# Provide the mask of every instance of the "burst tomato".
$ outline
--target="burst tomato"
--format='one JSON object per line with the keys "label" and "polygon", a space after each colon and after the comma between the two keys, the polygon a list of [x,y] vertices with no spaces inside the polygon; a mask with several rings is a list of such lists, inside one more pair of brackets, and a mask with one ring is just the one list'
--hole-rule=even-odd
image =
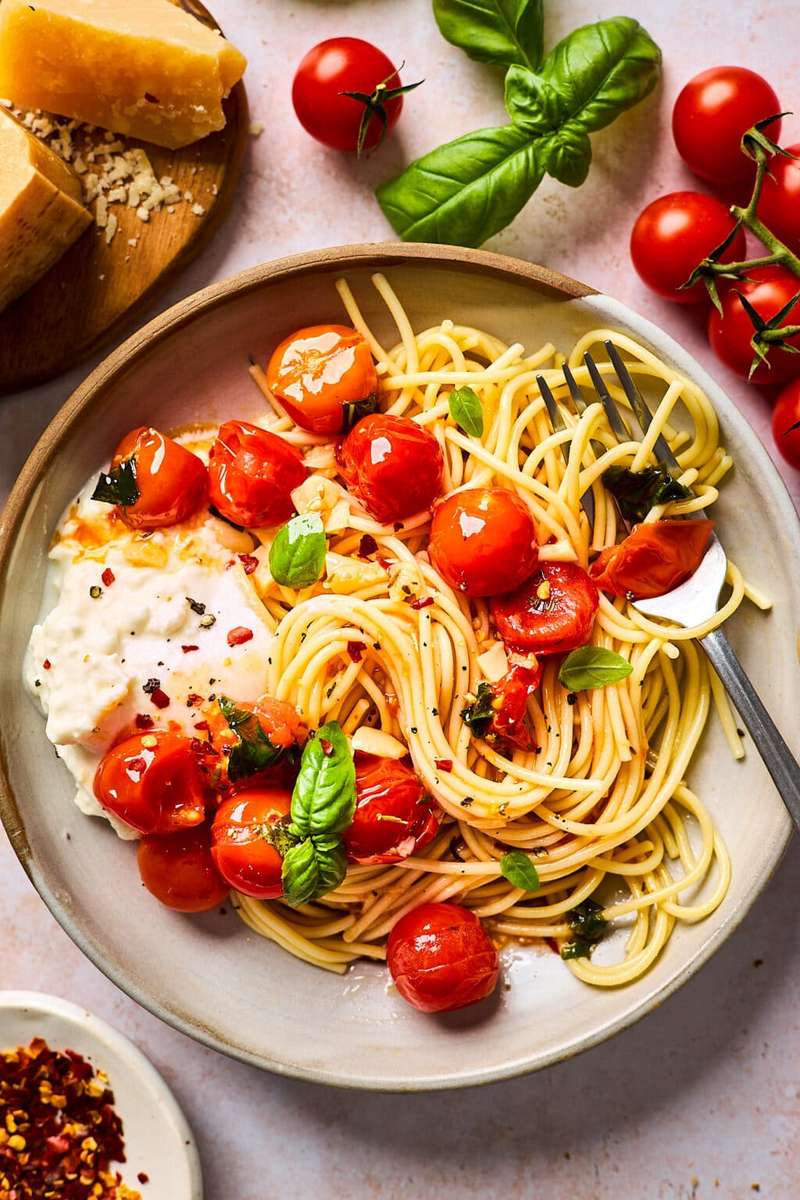
{"label": "burst tomato", "polygon": [[432,564],[452,587],[471,596],[492,596],[513,590],[532,574],[539,559],[535,524],[525,504],[514,492],[500,488],[473,488],[455,493],[435,507],[431,525],[429,551]]}
{"label": "burst tomato", "polygon": [[515,664],[503,678],[492,685],[493,700],[492,705],[493,712],[489,727],[488,740],[498,739],[526,751],[535,749],[535,737],[527,706],[528,698],[541,681],[541,667],[537,665],[535,669]]}
{"label": "burst tomato", "polygon": [[639,524],[620,544],[604,549],[589,569],[598,588],[612,595],[646,599],[668,592],[686,580],[697,568],[705,555],[713,528],[713,521],[703,519],[691,520],[664,519],[650,524]]}
{"label": "burst tomato", "polygon": [[787,462],[800,470],[800,428],[793,428],[800,424],[800,379],[789,384],[780,395],[772,413],[772,430],[777,448]]}
{"label": "burst tomato", "polygon": [[[254,703],[236,701],[235,707],[240,714],[253,714],[257,724],[246,719],[233,730],[217,702],[210,705],[203,712],[215,756],[210,765],[217,774],[216,786],[221,789],[223,784],[237,790],[257,788],[292,788],[297,771],[296,759],[283,753],[305,743],[307,731],[293,704],[264,695]],[[256,745],[256,756],[246,755],[243,762],[250,770],[239,775],[240,764],[231,756],[231,750],[242,741],[249,743],[258,740],[259,729],[265,734],[275,753],[270,755],[269,765],[260,769],[254,769],[254,759],[262,749]]]}
{"label": "burst tomato", "polygon": [[[743,134],[758,121],[781,112],[779,100],[772,88],[763,77],[748,69],[734,66],[723,66],[703,71],[688,82],[681,91],[674,106],[672,124],[675,143],[682,158],[696,175],[719,184],[747,181],[754,174],[754,163],[741,152],[740,144]],[[780,120],[768,128],[769,136],[777,140],[780,130]]]}
{"label": "burst tomato", "polygon": [[306,479],[308,472],[297,450],[282,438],[247,422],[231,420],[221,426],[210,453],[209,466],[211,502],[222,516],[236,524],[252,528],[276,526],[288,520],[295,513],[290,493]]}
{"label": "burst tomato", "polygon": [[438,831],[439,821],[435,808],[417,775],[402,761],[359,753],[356,757],[356,805],[353,820],[343,836],[349,859],[363,864],[390,863],[402,860],[429,843]]}
{"label": "burst tomato", "polygon": [[[708,333],[710,343],[720,360],[741,376],[759,384],[782,383],[800,373],[800,355],[775,346],[769,350],[768,364],[760,363],[750,377],[749,372],[755,353],[750,344],[756,330],[742,303],[739,292],[745,297],[764,320],[770,320],[800,293],[800,281],[787,269],[781,266],[753,268],[748,274],[748,278],[725,286],[721,293],[722,315],[713,307],[709,316]],[[781,322],[782,325],[800,323],[800,302],[797,302]],[[790,345],[800,350],[800,334],[787,339]]]}
{"label": "burst tomato", "polygon": [[375,413],[361,419],[337,448],[337,462],[348,489],[361,501],[371,516],[383,523],[402,520],[430,507],[441,491],[444,460],[438,441],[431,433],[410,419]]}
{"label": "burst tomato", "polygon": [[165,731],[149,731],[125,739],[108,751],[98,766],[94,781],[95,796],[105,808],[141,834],[177,832],[204,822],[208,792],[198,759],[189,739],[179,734]]}
{"label": "burst tomato", "polygon": [[280,837],[290,813],[291,795],[288,791],[273,789],[255,789],[241,792],[222,803],[216,814],[212,828],[212,854],[217,870],[232,888],[246,895],[261,899],[273,899],[283,895],[282,870],[284,840]]}
{"label": "burst tomato", "polygon": [[212,860],[208,827],[204,826],[169,835],[149,835],[140,840],[137,852],[138,867],[143,884],[161,903],[172,909],[186,913],[204,912],[217,907],[228,895],[229,887],[219,874]]}
{"label": "burst tomato", "polygon": [[140,427],[130,432],[118,445],[112,463],[112,470],[127,462],[132,462],[138,496],[133,504],[116,506],[118,511],[128,525],[136,529],[150,530],[174,524],[187,519],[206,504],[208,493],[208,473],[201,459],[173,440],[151,427]]}
{"label": "burst tomato", "polygon": [[476,915],[468,909],[448,903],[430,903],[421,905],[407,913],[394,925],[388,940],[387,959],[390,972],[400,995],[415,1008],[428,1013],[442,1012],[465,1007],[483,1000],[494,991],[499,975],[499,960],[497,952]]}
{"label": "burst tomato", "polygon": [[770,159],[768,172],[764,178],[758,205],[758,216],[768,229],[796,253],[800,252],[800,160],[800,144],[795,144],[786,148],[792,158],[776,154]]}
{"label": "burst tomato", "polygon": [[[639,216],[632,230],[630,248],[632,262],[638,274],[651,289],[667,299],[681,303],[693,303],[707,299],[706,287],[700,281],[687,290],[680,290],[695,268],[731,231],[735,223],[724,204],[712,197],[689,191],[682,191],[660,197],[648,205]],[[722,262],[740,261],[744,258],[746,248],[744,232],[740,229],[721,257]]]}
{"label": "burst tomato", "polygon": [[513,593],[491,600],[491,613],[498,632],[506,644],[516,649],[541,655],[568,652],[589,642],[599,603],[597,587],[585,570],[574,562],[540,562],[537,570],[529,581]]}
{"label": "burst tomato", "polygon": [[320,434],[338,434],[348,426],[349,406],[373,402],[377,391],[377,377],[369,346],[361,334],[353,328],[337,325],[320,325],[302,329],[286,338],[273,352],[267,368],[267,385],[297,424],[307,430]]}

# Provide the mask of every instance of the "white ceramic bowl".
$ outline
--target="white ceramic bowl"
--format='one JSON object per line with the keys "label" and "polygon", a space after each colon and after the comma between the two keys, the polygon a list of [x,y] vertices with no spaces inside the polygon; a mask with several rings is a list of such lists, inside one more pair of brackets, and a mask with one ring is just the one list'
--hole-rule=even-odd
{"label": "white ceramic bowl", "polygon": [[[707,801],[733,858],[733,883],[724,904],[705,922],[679,929],[648,975],[622,990],[594,990],[578,983],[553,954],[520,949],[506,951],[505,982],[494,1007],[433,1019],[411,1010],[386,986],[387,974],[374,966],[358,965],[343,979],[315,970],[247,931],[233,913],[189,919],[159,907],[140,887],[131,852],[102,822],[85,818],[73,807],[71,782],[46,741],[43,721],[22,690],[22,655],[41,601],[48,541],[65,505],[134,422],[173,426],[194,418],[246,417],[261,410],[261,399],[246,375],[249,353],[262,361],[280,337],[297,327],[342,316],[333,280],[346,273],[378,334],[391,338],[390,322],[368,279],[375,269],[385,270],[418,328],[451,317],[534,347],[549,339],[566,350],[585,330],[602,325],[630,331],[706,390],[719,413],[724,440],[738,463],[716,509],[720,532],[735,561],[776,601],[771,616],[745,605],[729,625],[730,636],[768,705],[780,719],[800,709],[800,684],[795,645],[800,598],[798,520],[780,479],[747,423],[711,378],[663,332],[622,305],[542,268],[481,252],[426,246],[364,246],[316,253],[258,267],[186,300],[139,332],[95,371],[55,418],[23,470],[0,525],[0,749],[0,807],[9,835],[34,883],[59,921],[96,964],[142,1005],[206,1044],[275,1071],[338,1085],[379,1089],[421,1090],[492,1081],[546,1065],[594,1044],[642,1016],[690,976],[741,920],[775,868],[788,839],[791,823],[753,747],[742,765],[734,762],[713,719],[689,778]],[[800,750],[798,723],[784,720],[785,736]]]}

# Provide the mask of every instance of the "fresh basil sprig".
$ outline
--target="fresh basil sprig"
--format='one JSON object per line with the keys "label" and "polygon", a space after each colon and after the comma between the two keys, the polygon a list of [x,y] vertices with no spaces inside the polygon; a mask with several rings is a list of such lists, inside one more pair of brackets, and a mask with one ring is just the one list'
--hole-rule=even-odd
{"label": "fresh basil sprig", "polygon": [[447,40],[464,50],[472,58],[478,61],[503,66],[520,64],[534,70],[539,66],[543,53],[543,0],[433,0],[433,10],[440,31]]}
{"label": "fresh basil sprig", "polygon": [[455,422],[468,436],[481,437],[484,431],[484,422],[482,406],[480,399],[473,389],[468,386],[464,386],[450,392],[448,400],[450,415]]}
{"label": "fresh basil sprig", "polygon": [[92,500],[130,508],[139,499],[140,493],[137,482],[135,458],[131,458],[125,460],[108,472],[101,473],[91,497]]}
{"label": "fresh basil sprig", "polygon": [[603,485],[615,498],[622,514],[628,521],[637,522],[642,520],[654,505],[666,503],[670,501],[688,499],[691,495],[691,491],[673,477],[664,466],[651,466],[635,472],[625,467],[615,465],[606,469],[602,477]]}
{"label": "fresh basil sprig", "polygon": [[572,692],[594,689],[618,683],[628,677],[632,672],[632,665],[626,658],[611,650],[593,645],[589,645],[572,651],[562,662],[559,672],[559,679],[563,686]]}
{"label": "fresh basil sprig", "polygon": [[536,892],[540,886],[540,878],[536,868],[528,855],[521,851],[512,851],[505,854],[501,860],[501,874],[515,887],[530,892]]}
{"label": "fresh basil sprig", "polygon": [[327,546],[323,523],[319,515],[315,513],[308,513],[294,517],[279,529],[269,551],[269,568],[273,577],[280,585],[298,589],[309,586],[319,579],[323,570]]}
{"label": "fresh basil sprig", "polygon": [[229,698],[222,696],[219,700],[219,706],[230,728],[240,740],[232,747],[227,763],[228,778],[233,782],[240,780],[271,766],[287,753],[283,748],[277,747],[271,742],[254,713],[246,709],[240,708]]}

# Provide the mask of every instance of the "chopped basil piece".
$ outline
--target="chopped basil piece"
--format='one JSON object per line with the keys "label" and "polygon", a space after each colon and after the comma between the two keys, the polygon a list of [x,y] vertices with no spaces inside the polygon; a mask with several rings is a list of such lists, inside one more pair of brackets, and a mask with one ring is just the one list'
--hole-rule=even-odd
{"label": "chopped basil piece", "polygon": [[538,872],[528,855],[521,851],[512,851],[505,854],[501,861],[501,874],[515,887],[530,892],[536,892],[540,886],[540,880]]}
{"label": "chopped basil piece", "polygon": [[566,960],[584,957],[590,957],[593,949],[602,939],[608,930],[609,922],[601,916],[604,907],[592,899],[586,899],[568,913],[568,919],[574,935],[573,940],[561,948],[561,957]]}
{"label": "chopped basil piece", "polygon": [[360,401],[343,404],[343,426],[344,432],[348,431],[364,417],[375,413],[378,409],[378,398],[375,392]]}
{"label": "chopped basil piece", "polygon": [[632,672],[632,665],[627,659],[613,651],[605,648],[589,645],[571,652],[562,663],[559,673],[559,681],[570,693],[597,688],[618,683],[628,677]]}
{"label": "chopped basil piece", "polygon": [[633,522],[641,521],[653,506],[673,501],[688,499],[691,495],[691,491],[679,482],[662,466],[650,466],[635,472],[628,468],[615,465],[607,468],[602,477],[604,486],[614,497],[624,518]]}
{"label": "chopped basil piece", "polygon": [[478,686],[476,701],[462,709],[461,714],[462,719],[470,728],[475,736],[482,737],[486,733],[494,713],[492,705],[493,695],[491,685],[482,681]]}
{"label": "chopped basil piece", "polygon": [[137,483],[135,458],[131,458],[124,461],[106,473],[101,473],[91,498],[96,501],[127,507],[133,506],[139,498],[140,493]]}
{"label": "chopped basil piece", "polygon": [[274,764],[287,753],[284,749],[273,744],[263,729],[257,716],[251,711],[237,707],[233,701],[224,696],[219,698],[219,706],[230,728],[237,736],[239,740],[232,748],[228,760],[228,776],[232,782],[245,778]]}

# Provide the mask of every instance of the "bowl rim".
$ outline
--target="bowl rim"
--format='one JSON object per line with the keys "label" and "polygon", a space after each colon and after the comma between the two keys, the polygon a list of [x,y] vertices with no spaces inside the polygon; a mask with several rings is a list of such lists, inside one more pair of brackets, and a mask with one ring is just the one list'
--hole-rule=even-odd
{"label": "bowl rim", "polygon": [[[143,354],[201,315],[265,284],[367,266],[377,269],[420,263],[436,267],[468,267],[481,274],[528,286],[561,299],[592,299],[609,302],[618,316],[634,320],[646,337],[649,330],[681,361],[691,365],[693,377],[723,398],[724,419],[744,436],[775,501],[786,520],[784,532],[800,556],[800,519],[785,484],[757,436],[721,386],[670,335],[626,305],[584,283],[540,265],[489,251],[426,243],[364,243],[314,250],[273,260],[242,271],[186,297],[139,329],[98,364],[58,410],[35,444],[15,482],[0,516],[0,608],[5,603],[8,569],[18,533],[36,489],[56,455],[62,437],[89,417],[93,401]],[[200,1021],[165,1005],[125,977],[124,967],[106,960],[64,908],[36,867],[10,780],[4,739],[0,739],[0,818],[21,865],[56,920],[85,955],[113,983],[150,1013],[202,1044],[239,1061],[288,1077],[347,1089],[386,1092],[421,1092],[449,1090],[498,1082],[553,1065],[594,1047],[644,1018],[686,982],[705,964],[740,924],[779,866],[792,834],[788,817],[770,870],[754,882],[719,927],[671,979],[600,1029],[534,1060],[522,1055],[503,1065],[473,1072],[467,1078],[409,1081],[394,1084],[319,1067],[300,1066],[288,1060],[265,1059],[242,1046],[225,1041]]]}

